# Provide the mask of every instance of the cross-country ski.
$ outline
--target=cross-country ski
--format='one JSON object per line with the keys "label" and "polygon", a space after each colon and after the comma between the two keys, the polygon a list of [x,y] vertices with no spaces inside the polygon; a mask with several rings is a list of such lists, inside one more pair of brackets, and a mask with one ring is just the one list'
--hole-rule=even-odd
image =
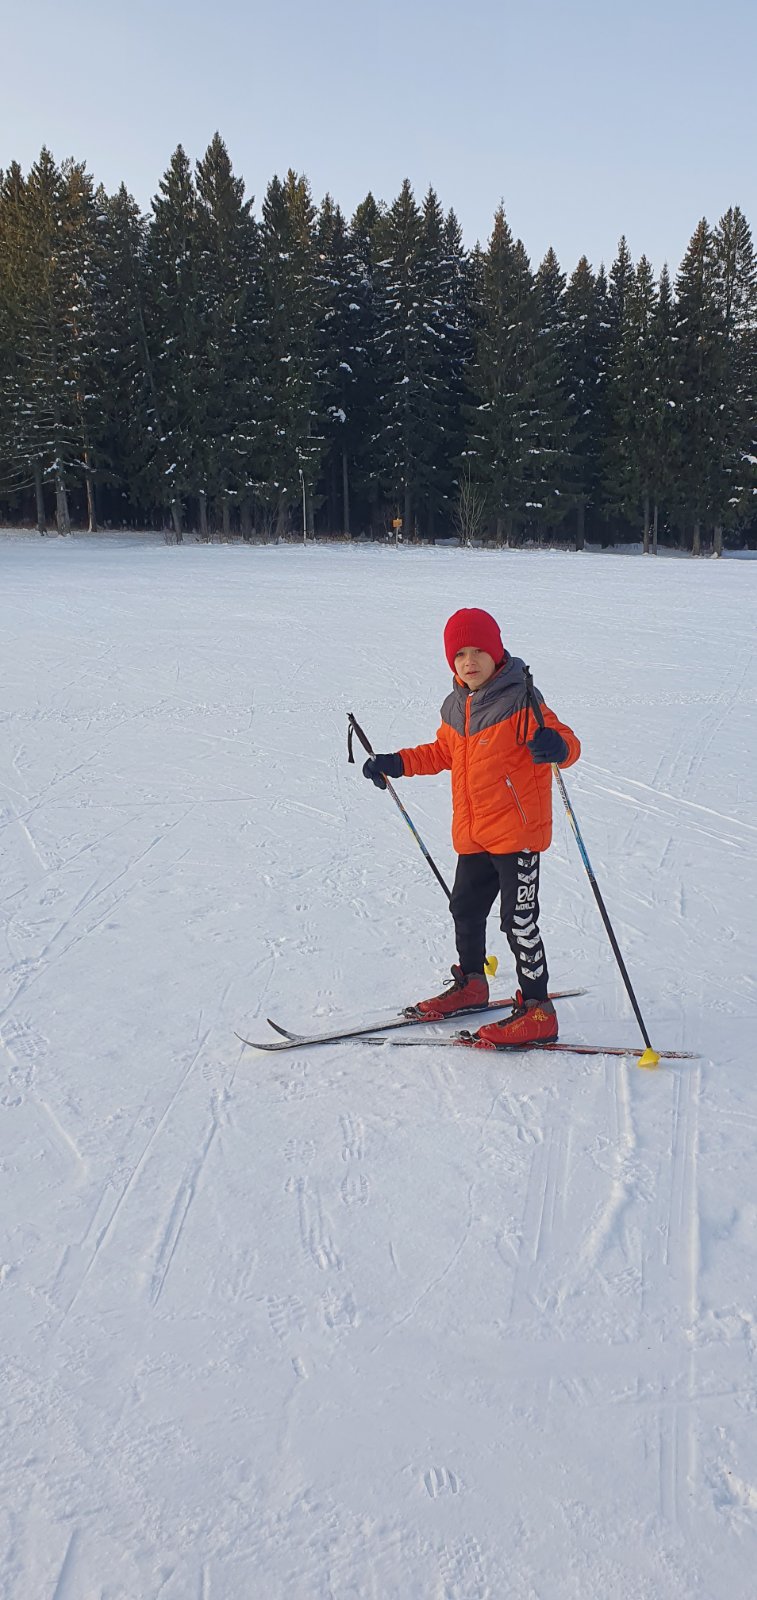
{"label": "cross-country ski", "polygon": [[[429,1023],[420,1015],[402,1015],[338,1030],[303,1035],[288,1029],[270,1018],[266,1019],[270,1027],[286,1039],[295,1040],[299,1043],[306,1042],[310,1045],[344,1042],[381,1031],[404,1029],[420,1025],[427,1027]],[[472,1007],[471,1011],[489,1012],[512,1008],[515,1002],[514,997],[492,998],[483,1007]],[[285,1049],[287,1044],[274,1041],[259,1043],[236,1034],[242,1043],[260,1049]],[[579,997],[588,991],[580,988],[552,992],[551,1000]]]}
{"label": "cross-country ski", "polygon": [[[624,1057],[641,1063],[642,1053],[637,1046],[624,1046],[588,1043],[567,1042],[561,1039],[554,1041],[532,1041],[525,1045],[485,1045],[472,1035],[463,1033],[445,1037],[426,1037],[409,1040],[396,1040],[373,1038],[368,1042],[375,1044],[382,1043],[395,1048],[430,1047],[462,1047],[487,1053],[491,1052],[501,1057],[512,1057],[517,1054],[528,1056],[531,1052],[538,1053],[563,1053],[581,1055]],[[661,1050],[656,1053],[659,1060],[691,1060],[698,1059],[692,1052]]]}
{"label": "cross-country ski", "polygon": [[[286,1036],[277,1040],[240,1040],[248,1047],[264,1053],[279,1053],[298,1050],[319,1045],[354,1042],[370,1045],[385,1045],[398,1048],[429,1047],[441,1048],[459,1046],[494,1052],[501,1055],[527,1054],[531,1051],[545,1052],[563,1052],[573,1054],[621,1056],[639,1060],[642,1054],[637,1046],[602,1045],[591,1043],[570,1043],[561,1039],[551,1042],[536,1041],[522,1046],[484,1045],[472,1035],[464,1033],[443,1034],[430,1025],[425,1028],[422,1037],[398,1040],[386,1037],[377,1032],[365,1031],[327,1035],[297,1035],[281,1029]],[[659,1050],[656,1054],[660,1060],[685,1060],[698,1059],[694,1053],[682,1051]]]}

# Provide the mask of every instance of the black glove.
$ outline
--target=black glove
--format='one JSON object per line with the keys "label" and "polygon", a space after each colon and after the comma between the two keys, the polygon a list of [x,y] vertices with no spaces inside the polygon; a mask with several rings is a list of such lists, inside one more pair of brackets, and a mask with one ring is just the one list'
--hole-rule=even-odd
{"label": "black glove", "polygon": [[383,789],[386,785],[384,774],[391,778],[397,778],[404,775],[404,770],[401,755],[394,753],[388,754],[373,754],[364,764],[362,770],[364,776],[372,781],[376,787]]}
{"label": "black glove", "polygon": [[535,764],[559,764],[565,760],[569,753],[568,745],[564,739],[556,730],[546,727],[542,727],[536,732],[528,743],[528,748]]}

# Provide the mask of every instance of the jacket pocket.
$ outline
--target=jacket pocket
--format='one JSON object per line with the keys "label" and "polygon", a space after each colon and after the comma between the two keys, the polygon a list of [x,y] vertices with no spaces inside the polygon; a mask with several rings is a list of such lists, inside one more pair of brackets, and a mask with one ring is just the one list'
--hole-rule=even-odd
{"label": "jacket pocket", "polygon": [[524,825],[528,825],[526,814],[516,789],[510,777],[506,775],[505,780],[522,819]]}

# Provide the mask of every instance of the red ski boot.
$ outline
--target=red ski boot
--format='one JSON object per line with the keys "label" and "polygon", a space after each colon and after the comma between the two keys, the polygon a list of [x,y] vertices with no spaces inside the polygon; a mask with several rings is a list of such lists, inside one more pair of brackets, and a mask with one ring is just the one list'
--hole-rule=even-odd
{"label": "red ski boot", "polygon": [[517,991],[516,1002],[510,1017],[504,1022],[485,1025],[472,1035],[472,1042],[480,1047],[503,1050],[508,1049],[525,1049],[530,1046],[554,1042],[558,1037],[558,1022],[553,1003],[548,1000],[530,1000],[524,1002],[521,992]]}
{"label": "red ski boot", "polygon": [[451,967],[452,980],[439,995],[405,1008],[404,1016],[421,1020],[435,1021],[470,1011],[483,1009],[488,1005],[489,989],[487,978],[483,973],[465,974],[457,964]]}

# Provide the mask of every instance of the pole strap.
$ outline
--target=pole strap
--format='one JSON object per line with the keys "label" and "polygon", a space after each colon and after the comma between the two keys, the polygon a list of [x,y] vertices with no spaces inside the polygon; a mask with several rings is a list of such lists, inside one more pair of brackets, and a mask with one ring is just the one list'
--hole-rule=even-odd
{"label": "pole strap", "polygon": [[348,754],[348,762],[354,765],[353,740],[353,734],[356,734],[359,740],[368,754],[373,756],[374,752],[367,736],[352,712],[348,713],[348,738],[347,742]]}

